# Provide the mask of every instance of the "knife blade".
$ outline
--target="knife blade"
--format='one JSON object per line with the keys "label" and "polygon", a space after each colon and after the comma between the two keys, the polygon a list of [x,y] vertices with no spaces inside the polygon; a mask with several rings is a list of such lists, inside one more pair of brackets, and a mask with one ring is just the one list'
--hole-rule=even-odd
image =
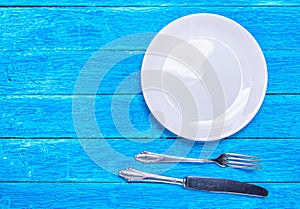
{"label": "knife blade", "polygon": [[188,189],[200,190],[212,192],[227,193],[253,196],[260,197],[265,197],[268,195],[268,191],[264,188],[259,186],[243,182],[238,181],[219,178],[197,177],[189,176],[182,179],[164,176],[145,172],[131,168],[119,171],[119,175],[125,179],[129,182],[154,182],[180,185]]}
{"label": "knife blade", "polygon": [[261,197],[264,197],[268,195],[268,191],[264,188],[259,186],[243,182],[236,181],[232,180],[217,178],[197,177],[189,176],[184,178],[183,185],[185,188],[198,190],[202,190],[211,192],[230,193],[245,195],[249,195]]}

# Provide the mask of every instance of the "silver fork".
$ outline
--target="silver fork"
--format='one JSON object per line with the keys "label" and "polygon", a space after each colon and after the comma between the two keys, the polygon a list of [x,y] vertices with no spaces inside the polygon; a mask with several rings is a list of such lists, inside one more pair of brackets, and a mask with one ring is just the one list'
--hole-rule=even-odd
{"label": "silver fork", "polygon": [[227,153],[222,154],[218,157],[214,159],[204,159],[188,158],[159,154],[146,151],[145,151],[135,156],[135,160],[139,161],[146,164],[155,163],[175,163],[179,162],[192,163],[215,163],[220,166],[223,167],[231,168],[246,169],[252,169],[256,170],[261,168],[260,164],[261,162],[261,158],[254,156],[250,156],[241,154]]}

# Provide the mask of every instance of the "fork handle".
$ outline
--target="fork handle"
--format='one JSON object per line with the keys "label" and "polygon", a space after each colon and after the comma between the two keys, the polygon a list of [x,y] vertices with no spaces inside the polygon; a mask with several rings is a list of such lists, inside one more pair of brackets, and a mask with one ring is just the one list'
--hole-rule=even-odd
{"label": "fork handle", "polygon": [[213,161],[209,159],[205,159],[187,158],[174,156],[159,154],[146,151],[143,152],[135,156],[135,160],[139,161],[146,164],[155,163],[170,163],[185,162],[204,163],[209,162],[213,162]]}

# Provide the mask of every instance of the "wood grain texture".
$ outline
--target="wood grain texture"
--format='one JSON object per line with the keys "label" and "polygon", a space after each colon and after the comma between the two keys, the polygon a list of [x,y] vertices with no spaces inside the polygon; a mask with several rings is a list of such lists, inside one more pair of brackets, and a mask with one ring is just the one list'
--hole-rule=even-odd
{"label": "wood grain texture", "polygon": [[[0,55],[0,69],[4,72],[0,74],[0,94],[5,95],[70,95],[74,94],[74,88],[78,77],[83,67],[96,52],[90,51],[54,51],[46,52],[42,51],[40,52],[6,52]],[[291,94],[300,93],[300,86],[297,79],[290,78],[297,78],[299,74],[300,64],[300,51],[270,50],[264,51],[268,67],[268,86],[267,93],[275,94],[280,93],[289,93]],[[101,86],[98,90],[98,94],[135,94],[141,92],[140,81],[139,76],[135,76],[127,83],[125,87],[117,90],[118,86],[126,79],[131,76],[140,71],[144,53],[143,51],[131,51],[123,52],[127,58],[121,61],[112,68],[106,67],[110,62],[113,63],[112,59],[106,59],[106,63],[102,63],[103,69],[99,68],[99,73],[105,72],[105,69],[110,69],[101,82]],[[119,51],[109,52],[116,57],[122,52]],[[89,91],[83,88],[78,94],[85,94]]]}
{"label": "wood grain texture", "polygon": [[[178,8],[174,7],[170,8],[150,7],[124,8],[120,7],[112,8],[87,8],[82,8],[0,8],[1,20],[1,27],[2,35],[0,45],[0,50],[5,51],[66,50],[96,50],[108,43],[118,38],[137,33],[153,32],[157,32],[170,22],[178,18],[189,14],[206,12],[211,13],[215,13],[226,16],[236,21],[249,30],[253,35],[264,50],[269,49],[300,49],[299,42],[300,27],[298,27],[300,19],[300,8],[296,7],[288,7],[284,9],[275,7],[268,8],[254,7],[198,7]],[[128,49],[129,45],[124,48]]]}
{"label": "wood grain texture", "polygon": [[[232,169],[222,168],[212,164],[189,164],[183,163],[177,164],[143,164],[135,161],[133,156],[145,150],[158,153],[163,153],[168,151],[175,144],[175,139],[156,139],[146,140],[140,139],[135,141],[122,139],[117,140],[111,139],[106,140],[109,147],[103,145],[99,148],[99,152],[110,152],[108,148],[113,148],[115,154],[121,153],[123,158],[129,158],[128,163],[118,164],[113,155],[104,159],[100,163],[92,161],[85,152],[77,139],[13,139],[9,140],[0,140],[0,147],[1,151],[0,166],[5,172],[0,172],[0,182],[92,182],[96,182],[100,183],[104,182],[119,183],[124,182],[117,176],[110,172],[116,173],[120,170],[125,168],[132,167],[149,172],[160,173],[165,169],[164,175],[177,177],[192,176],[202,176],[226,178],[250,182],[271,182],[275,183],[282,182],[291,183],[300,181],[300,166],[298,162],[300,155],[299,151],[300,147],[299,139],[229,139],[221,140],[212,157],[217,157],[219,154],[227,152],[240,153],[259,156],[263,159],[263,169],[256,171],[248,171],[237,169]],[[180,155],[181,149],[185,146],[184,150],[192,144],[192,150],[189,151],[187,156],[198,158],[203,149],[204,143],[200,142],[194,143],[187,140],[179,140],[179,146],[171,154]],[[111,170],[107,171],[108,165]],[[92,141],[97,139],[86,139]]]}
{"label": "wood grain texture", "polygon": [[[1,97],[2,108],[0,109],[1,121],[0,137],[76,137],[72,119],[72,96],[24,96],[11,96]],[[145,103],[142,95],[131,96],[127,95],[98,95],[95,101],[95,114],[98,121],[98,126],[104,138],[132,138],[130,137],[138,138],[175,137],[175,135],[166,130],[161,134],[162,127],[158,122],[153,119],[149,123],[149,111]],[[300,95],[271,95],[266,97],[261,109],[258,114],[250,124],[233,136],[236,137],[299,137],[300,115]],[[74,114],[81,114],[92,108],[93,97],[87,96],[78,96],[77,98],[83,100],[85,106],[80,109],[74,110]],[[85,137],[89,138],[93,135],[87,130]],[[136,130],[131,132],[133,126]],[[146,131],[151,127],[150,132]],[[87,115],[85,117],[89,118],[91,116]],[[128,102],[131,105],[127,106]]]}
{"label": "wood grain texture", "polygon": [[239,0],[231,0],[225,1],[219,0],[215,1],[203,0],[174,0],[170,1],[152,0],[143,1],[127,0],[123,1],[107,0],[100,0],[102,1],[95,0],[91,0],[87,1],[83,0],[58,0],[52,1],[48,0],[44,1],[31,0],[29,3],[28,0],[5,0],[1,1],[1,5],[6,6],[126,6],[160,6],[158,7],[187,6],[191,7],[194,6],[220,6],[224,7],[229,6],[279,6],[283,7],[290,6],[299,6],[299,1],[295,0],[284,1],[264,0],[266,1],[255,0],[251,1]]}
{"label": "wood grain texture", "polygon": [[[172,207],[183,208],[300,208],[299,154],[300,138],[300,86],[298,82],[300,63],[300,0],[280,1],[260,0],[212,1],[173,0],[167,2],[158,0],[144,1],[127,0],[123,1],[101,0],[56,0],[52,1],[5,0],[0,2],[0,51],[0,105],[0,208],[168,208]],[[177,186],[156,184],[126,183],[116,175],[98,166],[105,162],[115,170],[131,166],[151,172],[160,172],[166,167],[162,165],[149,166],[133,161],[134,154],[147,150],[160,153],[167,151],[178,143],[180,148],[172,154],[182,155],[183,149],[192,146],[189,157],[199,157],[204,144],[200,142],[194,144],[187,140],[177,140],[175,135],[166,130],[161,134],[162,127],[151,117],[140,92],[139,77],[135,77],[123,88],[116,91],[121,82],[140,69],[144,51],[151,40],[151,35],[133,45],[131,43],[107,46],[105,51],[135,55],[114,66],[105,77],[99,88],[96,98],[96,115],[99,127],[106,139],[97,139],[87,132],[85,141],[90,143],[102,140],[108,145],[95,153],[99,158],[112,149],[129,159],[127,164],[112,158],[100,158],[101,163],[91,160],[76,137],[72,116],[72,102],[74,85],[82,67],[95,52],[115,39],[136,33],[157,32],[171,21],[186,15],[201,12],[217,13],[233,19],[241,24],[251,32],[263,49],[268,64],[269,78],[268,94],[258,115],[245,129],[227,139],[222,140],[214,152],[213,157],[225,152],[232,152],[256,155],[263,158],[263,170],[251,172],[220,168],[215,165],[202,165],[178,164],[163,173],[167,176],[182,177],[190,175],[220,177],[255,183],[269,189],[268,198],[255,198],[187,190]],[[86,98],[86,104],[80,111],[84,112],[90,108],[92,96],[84,87],[74,98]],[[116,127],[111,114],[112,109],[118,116],[128,116]],[[131,131],[128,125],[132,124],[136,131]],[[125,104],[131,101],[128,109]],[[110,58],[105,61],[110,64]],[[115,105],[111,106],[113,100]]]}
{"label": "wood grain texture", "polygon": [[273,184],[263,183],[257,184],[268,189],[270,195],[265,198],[260,198],[223,194],[218,194],[184,189],[178,186],[172,185],[144,184],[102,184],[104,183],[82,184],[18,184],[6,183],[1,185],[1,197],[2,205],[13,208],[109,208],[113,207],[120,208],[170,208],[170,206],[176,206],[176,208],[231,208],[235,207],[242,208],[276,208],[279,206],[287,208],[299,208],[300,184]]}

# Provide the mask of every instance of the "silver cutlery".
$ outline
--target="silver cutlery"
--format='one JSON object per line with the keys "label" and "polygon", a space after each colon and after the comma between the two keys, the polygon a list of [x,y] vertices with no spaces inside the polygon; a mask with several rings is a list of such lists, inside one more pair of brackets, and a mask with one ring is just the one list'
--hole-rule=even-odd
{"label": "silver cutlery", "polygon": [[161,183],[182,185],[184,188],[198,190],[213,192],[228,193],[246,195],[261,197],[264,197],[268,195],[268,191],[264,188],[255,185],[237,181],[218,178],[199,177],[195,177],[189,176],[182,179],[158,175],[145,172],[137,170],[132,168],[127,169],[119,171],[119,175],[125,179],[129,182],[156,182]]}
{"label": "silver cutlery", "polygon": [[260,164],[261,162],[261,158],[255,156],[241,155],[243,154],[226,153],[222,154],[218,157],[214,159],[204,159],[188,158],[173,156],[154,153],[146,151],[143,152],[135,156],[135,160],[139,161],[146,164],[155,163],[175,163],[179,162],[192,163],[215,163],[220,166],[223,167],[231,168],[246,169],[252,169],[256,170],[261,168]]}

